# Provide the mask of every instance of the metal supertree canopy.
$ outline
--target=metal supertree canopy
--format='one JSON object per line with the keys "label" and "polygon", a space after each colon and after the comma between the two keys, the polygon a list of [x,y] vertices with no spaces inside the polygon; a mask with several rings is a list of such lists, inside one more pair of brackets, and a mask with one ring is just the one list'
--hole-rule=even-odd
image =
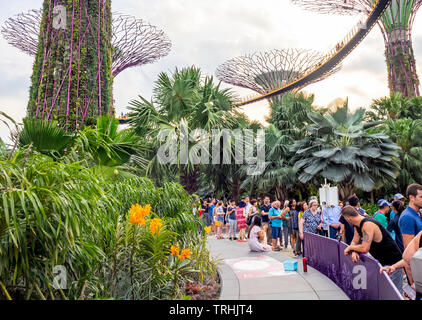
{"label": "metal supertree canopy", "polygon": [[[282,87],[288,83],[292,82],[304,75],[316,65],[320,62],[323,56],[321,53],[312,50],[296,49],[285,49],[281,50],[276,49],[266,52],[259,52],[238,57],[228,60],[217,68],[216,75],[221,81],[237,86],[253,90],[260,94],[264,94],[268,92]],[[307,84],[315,83],[324,79],[338,71],[342,67],[338,66],[318,79]]]}
{"label": "metal supertree canopy", "polygon": [[[400,92],[406,96],[417,96],[420,94],[419,87],[419,81],[417,73],[412,42],[412,32],[413,24],[417,11],[422,5],[422,0],[392,0],[390,5],[385,11],[377,23],[381,30],[385,44],[385,53],[387,64],[390,90],[393,92]],[[299,5],[308,10],[326,14],[354,15],[360,13],[369,14],[378,1],[376,0],[290,0],[295,4]]]}
{"label": "metal supertree canopy", "polygon": [[[142,20],[132,16],[118,13],[113,13],[112,18],[112,45],[113,49],[112,58],[112,72],[114,77],[124,70],[133,67],[152,63],[169,54],[172,45],[169,39],[162,30]],[[22,13],[8,19],[4,24],[1,31],[2,35],[11,45],[32,56],[36,56],[41,22],[42,18],[42,10],[37,10],[33,9],[26,13]]]}
{"label": "metal supertree canopy", "polygon": [[307,10],[316,12],[324,14],[352,15],[360,13],[366,13],[370,12],[371,6],[374,2],[374,0],[290,0],[293,4],[301,6]]}

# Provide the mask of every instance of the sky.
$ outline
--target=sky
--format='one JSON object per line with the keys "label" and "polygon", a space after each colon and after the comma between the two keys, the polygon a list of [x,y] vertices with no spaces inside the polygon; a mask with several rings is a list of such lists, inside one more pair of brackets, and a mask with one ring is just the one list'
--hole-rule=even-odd
{"label": "sky", "polygon": [[[160,72],[171,72],[178,68],[194,65],[201,68],[205,75],[214,75],[218,65],[234,57],[259,51],[288,48],[312,49],[324,52],[329,50],[339,42],[359,20],[360,16],[330,16],[306,11],[286,0],[112,0],[113,12],[136,16],[164,30],[172,42],[172,49],[169,55],[152,64],[125,70],[114,79],[114,95],[117,114],[125,112],[130,101],[136,99],[140,95],[150,100],[155,80]],[[368,107],[373,99],[388,95],[387,73],[384,54],[384,44],[380,30],[376,26],[367,37],[344,61],[342,70],[324,81],[305,87],[306,92],[315,94],[315,105],[326,106],[337,98],[348,98],[351,108]],[[34,58],[12,47],[0,36],[0,109],[20,122],[25,115],[29,94],[30,80]],[[41,8],[43,0],[26,0],[12,1],[0,0],[0,22],[1,26],[10,17],[21,12]],[[422,15],[420,11],[416,17],[413,32],[413,41],[419,76],[422,69]],[[242,107],[251,120],[258,120],[265,123],[265,118],[269,113],[269,108],[266,102],[260,102]],[[237,88],[230,85],[223,85],[232,89],[241,96],[250,95],[252,91]],[[8,129],[0,123],[0,136],[4,141],[8,136]]]}

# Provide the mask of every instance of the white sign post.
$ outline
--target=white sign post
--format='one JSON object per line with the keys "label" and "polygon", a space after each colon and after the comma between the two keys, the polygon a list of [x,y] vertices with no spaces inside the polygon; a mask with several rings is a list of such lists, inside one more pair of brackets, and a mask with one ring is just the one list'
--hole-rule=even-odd
{"label": "white sign post", "polygon": [[325,184],[319,189],[320,199],[321,206],[327,208],[333,206],[337,206],[339,201],[338,196],[338,188],[336,187],[330,187],[330,185],[325,182]]}

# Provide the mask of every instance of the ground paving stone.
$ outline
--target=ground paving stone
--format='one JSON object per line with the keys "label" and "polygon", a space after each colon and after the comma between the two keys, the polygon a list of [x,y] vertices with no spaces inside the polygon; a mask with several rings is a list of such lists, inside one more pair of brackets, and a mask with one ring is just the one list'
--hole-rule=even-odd
{"label": "ground paving stone", "polygon": [[[226,239],[217,239],[213,236],[209,236],[207,244],[211,254],[214,258],[219,259],[219,272],[222,283],[222,287],[220,300],[348,300],[348,298],[342,290],[328,278],[316,270],[308,266],[308,273],[303,273],[302,259],[295,259],[291,248],[276,252],[258,253],[254,252],[250,252],[248,244]],[[285,272],[282,263],[287,260],[298,260],[298,272]]]}

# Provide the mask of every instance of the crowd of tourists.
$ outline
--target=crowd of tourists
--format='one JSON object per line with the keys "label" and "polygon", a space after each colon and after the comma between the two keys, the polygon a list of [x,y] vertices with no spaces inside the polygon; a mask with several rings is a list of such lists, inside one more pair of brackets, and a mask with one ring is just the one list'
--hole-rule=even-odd
{"label": "crowd of tourists", "polygon": [[[403,282],[406,277],[410,285],[414,285],[409,261],[422,245],[422,186],[418,184],[412,184],[407,188],[406,197],[401,194],[397,194],[389,201],[381,199],[377,202],[378,210],[371,216],[362,208],[358,197],[354,195],[343,202],[328,205],[324,202],[320,205],[317,197],[311,197],[308,202],[298,202],[294,199],[286,200],[282,202],[278,200],[272,201],[268,195],[259,202],[247,196],[238,203],[231,199],[227,204],[220,200],[206,198],[199,213],[205,224],[210,227],[217,239],[224,239],[248,243],[251,251],[263,252],[268,251],[280,251],[292,247],[295,258],[301,258],[306,247],[303,242],[306,233],[311,233],[343,241],[349,245],[343,254],[351,256],[353,262],[358,263],[361,253],[368,253],[378,260],[382,266],[381,272],[386,271],[400,292],[403,293]],[[402,276],[404,271],[407,277]]]}

